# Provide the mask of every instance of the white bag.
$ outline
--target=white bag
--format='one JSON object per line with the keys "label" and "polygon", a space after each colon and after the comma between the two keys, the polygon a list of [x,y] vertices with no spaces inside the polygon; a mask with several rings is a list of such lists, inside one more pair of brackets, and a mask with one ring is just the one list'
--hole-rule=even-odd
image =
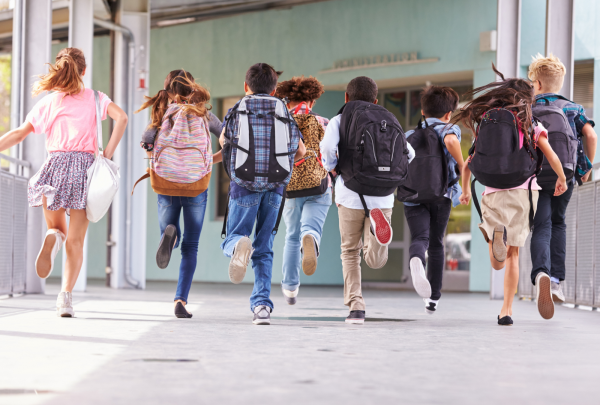
{"label": "white bag", "polygon": [[96,109],[96,116],[98,143],[98,153],[93,163],[87,171],[87,188],[86,215],[89,221],[96,223],[106,214],[119,187],[119,166],[110,159],[104,158],[102,150],[103,150],[100,104],[98,92],[94,90]]}

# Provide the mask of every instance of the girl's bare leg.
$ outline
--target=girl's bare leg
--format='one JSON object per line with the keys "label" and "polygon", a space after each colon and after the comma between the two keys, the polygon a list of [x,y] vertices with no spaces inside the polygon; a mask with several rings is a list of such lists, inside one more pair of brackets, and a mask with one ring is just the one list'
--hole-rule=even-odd
{"label": "girl's bare leg", "polygon": [[47,230],[55,229],[61,232],[65,237],[67,234],[67,225],[65,213],[65,210],[62,208],[56,211],[51,211],[47,209],[47,204],[46,199],[47,198],[43,197],[43,209],[44,215],[47,225]]}
{"label": "girl's bare leg", "polygon": [[70,218],[68,235],[65,243],[66,259],[66,265],[64,270],[63,279],[62,292],[72,292],[80,272],[83,260],[83,249],[86,232],[89,224],[85,210],[70,210]]}
{"label": "girl's bare leg", "polygon": [[507,248],[507,259],[503,262],[499,262],[493,258],[492,245],[490,241],[489,246],[489,253],[492,266],[495,270],[500,270],[505,266],[504,287],[504,300],[502,309],[500,315],[501,318],[507,315],[512,317],[512,305],[514,298],[514,296],[517,290],[519,278],[519,247],[509,246]]}

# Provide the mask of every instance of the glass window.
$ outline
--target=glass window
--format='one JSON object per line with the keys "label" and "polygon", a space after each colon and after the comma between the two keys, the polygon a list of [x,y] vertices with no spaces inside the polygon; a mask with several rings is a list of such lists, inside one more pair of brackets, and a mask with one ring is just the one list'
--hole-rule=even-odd
{"label": "glass window", "polygon": [[420,100],[421,94],[421,90],[411,90],[410,93],[410,108],[409,125],[409,129],[412,129],[417,126],[418,122],[421,118],[422,114],[421,113],[421,105]]}
{"label": "glass window", "polygon": [[384,101],[383,106],[389,111],[395,115],[403,128],[405,127],[406,123],[407,99],[407,91],[399,91],[401,92],[388,93],[384,95]]}

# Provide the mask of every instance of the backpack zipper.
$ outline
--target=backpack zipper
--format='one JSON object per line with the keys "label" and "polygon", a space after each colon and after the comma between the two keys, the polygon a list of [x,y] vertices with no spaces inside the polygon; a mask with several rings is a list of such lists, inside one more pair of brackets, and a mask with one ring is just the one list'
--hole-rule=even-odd
{"label": "backpack zipper", "polygon": [[370,137],[372,141],[373,154],[375,159],[376,164],[378,165],[378,163],[375,150],[374,144],[374,140],[372,136],[368,130],[365,130],[366,132]]}
{"label": "backpack zipper", "polygon": [[390,167],[391,167],[393,163],[393,159],[395,150],[395,144],[400,133],[401,132],[398,132],[392,144],[392,153],[390,159]]}

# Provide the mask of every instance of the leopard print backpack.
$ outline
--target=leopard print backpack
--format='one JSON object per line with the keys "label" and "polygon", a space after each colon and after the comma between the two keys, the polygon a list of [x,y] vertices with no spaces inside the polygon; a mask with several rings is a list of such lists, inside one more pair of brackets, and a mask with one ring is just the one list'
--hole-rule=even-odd
{"label": "leopard print backpack", "polygon": [[324,129],[315,116],[311,114],[294,114],[293,116],[302,134],[306,148],[306,153],[304,157],[298,161],[294,163],[294,166],[291,179],[287,187],[286,192],[290,198],[304,196],[302,191],[313,191],[306,195],[314,195],[321,194],[326,190],[326,186],[321,192],[322,184],[326,184],[327,170],[322,166],[320,147],[320,143],[324,136]]}

